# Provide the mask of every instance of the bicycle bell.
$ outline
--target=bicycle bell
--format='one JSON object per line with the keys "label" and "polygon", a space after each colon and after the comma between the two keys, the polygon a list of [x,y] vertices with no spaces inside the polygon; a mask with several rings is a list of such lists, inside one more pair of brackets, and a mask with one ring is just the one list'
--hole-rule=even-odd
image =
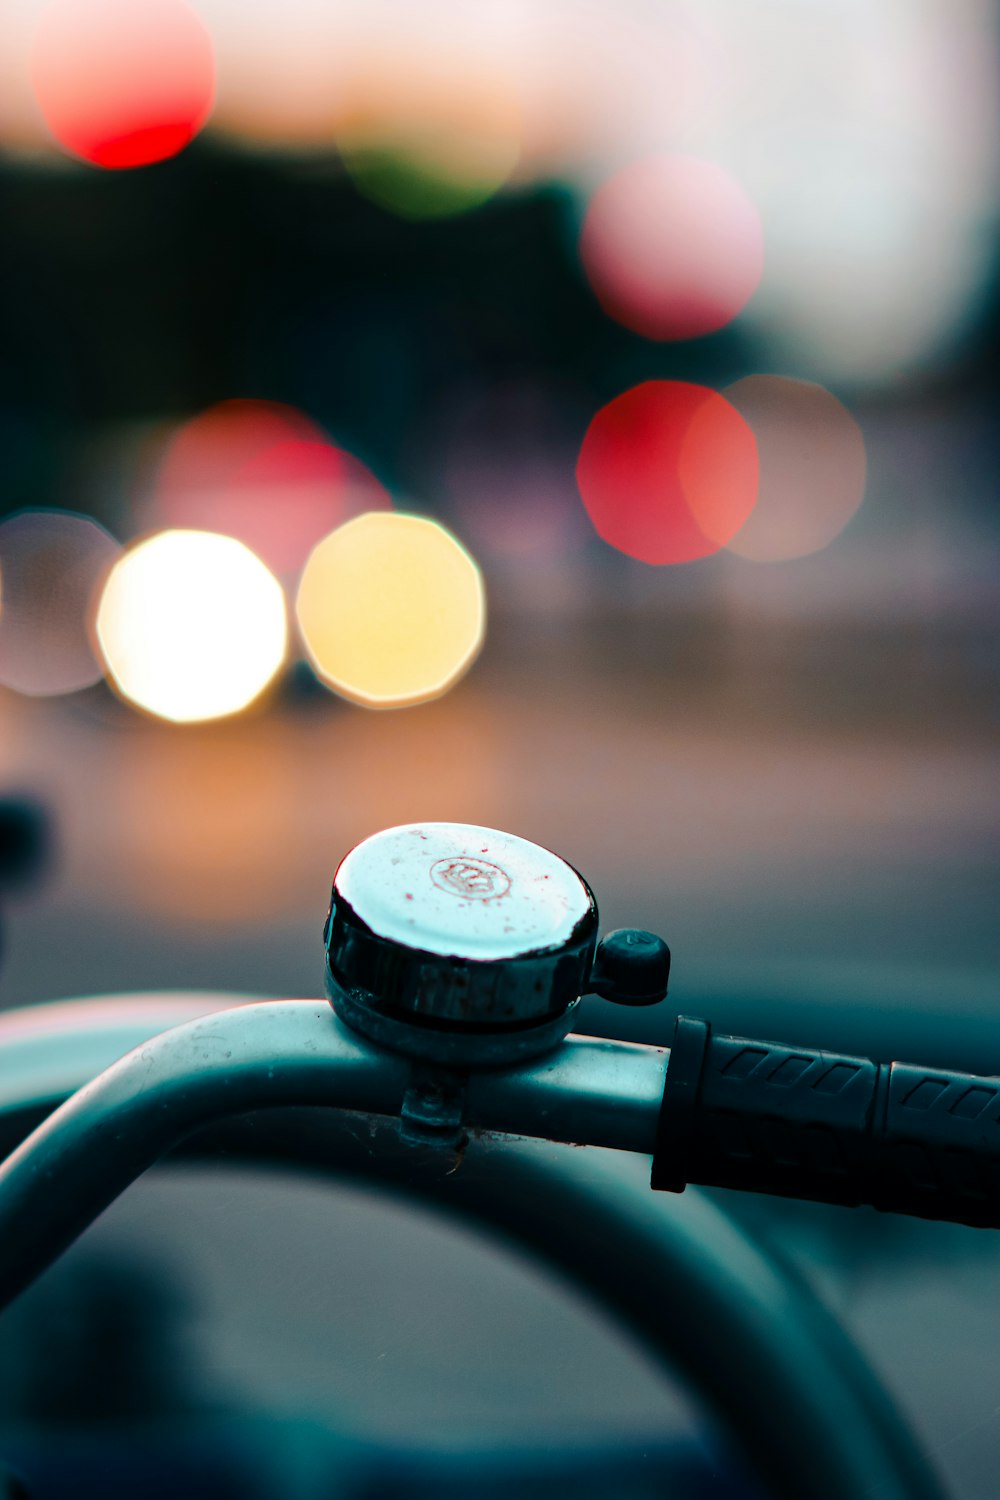
{"label": "bicycle bell", "polygon": [[581,994],[594,993],[627,1004],[652,1004],[665,996],[670,952],[659,937],[632,929],[610,934],[598,945],[598,910],[591,887],[567,861],[532,842],[494,829],[455,823],[415,823],[387,829],[366,839],[347,854],[336,871],[325,932],[327,989],[335,1011],[347,1024],[373,1040],[412,1057],[459,1068],[503,1065],[550,1049],[570,1031]]}

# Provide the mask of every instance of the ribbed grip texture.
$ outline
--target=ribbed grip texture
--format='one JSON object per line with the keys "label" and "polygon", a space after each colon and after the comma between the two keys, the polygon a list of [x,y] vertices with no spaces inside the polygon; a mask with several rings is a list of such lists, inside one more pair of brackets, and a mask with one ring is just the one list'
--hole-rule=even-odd
{"label": "ribbed grip texture", "polygon": [[869,1204],[883,1210],[1000,1229],[1000,1078],[978,1077],[900,1063],[879,1064],[863,1058],[713,1034],[708,1023],[682,1017],[678,1023],[667,1076],[651,1185],[680,1192],[687,1181],[848,1205]]}

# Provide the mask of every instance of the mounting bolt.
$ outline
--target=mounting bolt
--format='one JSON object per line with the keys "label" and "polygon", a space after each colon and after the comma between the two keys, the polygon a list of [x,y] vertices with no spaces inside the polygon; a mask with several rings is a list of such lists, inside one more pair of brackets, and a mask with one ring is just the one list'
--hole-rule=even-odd
{"label": "mounting bolt", "polygon": [[430,1146],[455,1151],[464,1144],[465,1137],[462,1122],[466,1099],[466,1079],[464,1075],[444,1069],[415,1066],[402,1103],[400,1118],[400,1137],[407,1145]]}

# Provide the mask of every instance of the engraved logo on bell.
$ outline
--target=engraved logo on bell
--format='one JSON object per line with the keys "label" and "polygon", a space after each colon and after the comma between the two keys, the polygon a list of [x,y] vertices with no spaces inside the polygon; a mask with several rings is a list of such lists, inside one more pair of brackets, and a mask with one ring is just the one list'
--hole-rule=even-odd
{"label": "engraved logo on bell", "polygon": [[475,857],[440,858],[431,866],[430,875],[435,885],[441,890],[460,898],[484,900],[500,897],[506,894],[511,884],[510,878],[500,867]]}

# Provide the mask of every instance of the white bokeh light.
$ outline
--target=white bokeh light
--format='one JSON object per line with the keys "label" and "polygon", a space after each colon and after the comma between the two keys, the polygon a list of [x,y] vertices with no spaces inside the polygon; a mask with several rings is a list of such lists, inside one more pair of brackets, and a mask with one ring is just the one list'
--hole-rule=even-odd
{"label": "white bokeh light", "polygon": [[109,676],[124,697],[153,714],[179,723],[224,717],[246,707],[263,691],[284,661],[287,641],[287,616],[282,588],[263,563],[243,544],[230,537],[208,532],[176,530],[157,534],[128,551],[111,572],[103,592],[97,618],[97,635]]}

